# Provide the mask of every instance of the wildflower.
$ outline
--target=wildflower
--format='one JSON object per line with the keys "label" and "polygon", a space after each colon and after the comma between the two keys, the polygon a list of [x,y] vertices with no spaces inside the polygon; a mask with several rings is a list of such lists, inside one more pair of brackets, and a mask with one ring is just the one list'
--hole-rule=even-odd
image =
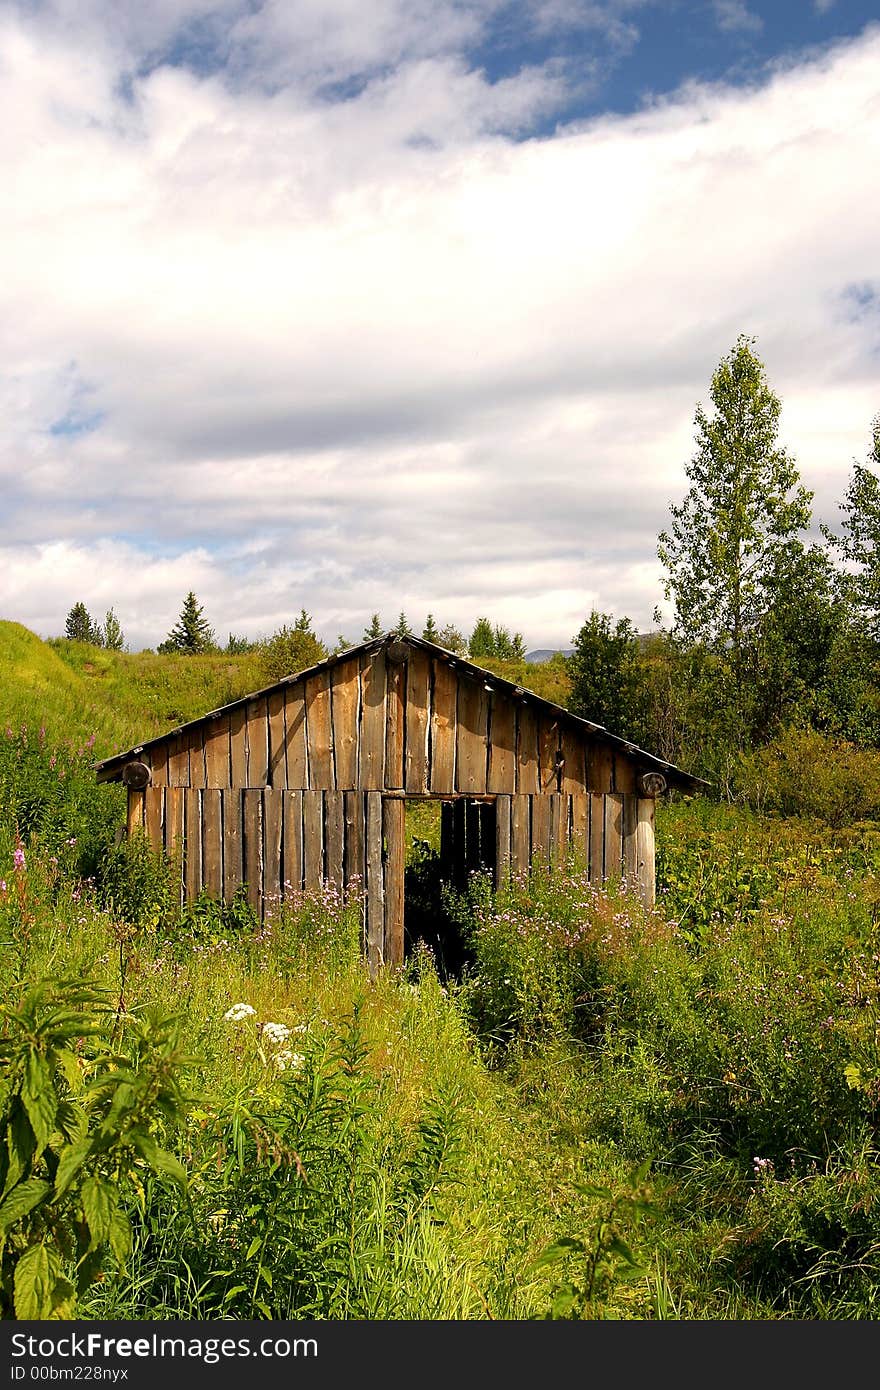
{"label": "wildflower", "polygon": [[276,1053],[273,1058],[274,1064],[279,1071],[283,1071],[289,1068],[296,1069],[302,1066],[305,1062],[305,1058],[304,1054],[294,1052],[289,1049],[283,1049]]}
{"label": "wildflower", "polygon": [[7,884],[5,879],[0,881],[0,893],[6,893],[7,889]]}
{"label": "wildflower", "polygon": [[247,1003],[239,1003],[232,1006],[223,1016],[224,1021],[235,1022],[240,1021],[255,1014],[255,1009]]}
{"label": "wildflower", "polygon": [[773,1174],[774,1166],[772,1159],[756,1156],[752,1159],[755,1176],[758,1177],[765,1173],[769,1177]]}
{"label": "wildflower", "polygon": [[17,845],[15,849],[13,858],[14,862],[14,867],[16,871],[24,871],[26,868],[26,863],[24,850],[21,845]]}
{"label": "wildflower", "polygon": [[291,1031],[286,1025],[278,1023],[268,1022],[263,1025],[261,1032],[264,1039],[268,1042],[274,1045],[278,1045],[286,1041],[289,1036]]}

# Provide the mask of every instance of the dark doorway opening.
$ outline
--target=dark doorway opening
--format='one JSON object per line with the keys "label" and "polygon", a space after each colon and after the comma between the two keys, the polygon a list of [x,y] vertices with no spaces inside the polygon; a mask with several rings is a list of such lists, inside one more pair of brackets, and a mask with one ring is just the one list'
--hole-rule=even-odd
{"label": "dark doorway opening", "polygon": [[496,800],[459,797],[448,800],[437,799],[407,801],[406,858],[404,901],[404,928],[405,954],[409,955],[419,941],[427,945],[434,956],[440,978],[460,979],[471,954],[458,916],[450,911],[449,892],[464,894],[473,873],[486,872],[496,875]]}

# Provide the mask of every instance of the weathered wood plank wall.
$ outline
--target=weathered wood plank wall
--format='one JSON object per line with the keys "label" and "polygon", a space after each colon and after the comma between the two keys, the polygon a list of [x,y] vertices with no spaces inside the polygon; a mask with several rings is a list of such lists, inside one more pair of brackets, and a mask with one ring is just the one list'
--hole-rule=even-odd
{"label": "weathered wood plank wall", "polygon": [[549,713],[524,696],[519,699],[459,666],[414,650],[404,662],[393,662],[379,649],[247,701],[146,749],[143,756],[152,768],[152,786],[227,788],[287,788],[291,790],[404,790],[413,795],[635,793],[635,771],[632,760],[619,749]]}

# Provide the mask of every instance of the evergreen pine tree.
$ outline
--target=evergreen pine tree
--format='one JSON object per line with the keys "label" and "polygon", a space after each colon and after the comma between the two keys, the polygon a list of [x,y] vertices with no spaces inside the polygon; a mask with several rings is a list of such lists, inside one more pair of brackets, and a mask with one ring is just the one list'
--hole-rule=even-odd
{"label": "evergreen pine tree", "polygon": [[429,613],[426,620],[422,635],[422,639],[439,645],[440,633],[436,625],[433,614]]}
{"label": "evergreen pine tree", "polygon": [[178,621],[158,650],[163,653],[199,654],[216,648],[214,633],[204,616],[203,607],[199,604],[193,591],[189,591],[185,599]]}
{"label": "evergreen pine tree", "polygon": [[370,625],[364,629],[363,641],[367,641],[382,637],[384,632],[378,613],[373,613]]}
{"label": "evergreen pine tree", "polygon": [[65,626],[65,635],[68,639],[99,646],[103,644],[103,635],[99,625],[94,623],[84,603],[76,602],[68,613]]}

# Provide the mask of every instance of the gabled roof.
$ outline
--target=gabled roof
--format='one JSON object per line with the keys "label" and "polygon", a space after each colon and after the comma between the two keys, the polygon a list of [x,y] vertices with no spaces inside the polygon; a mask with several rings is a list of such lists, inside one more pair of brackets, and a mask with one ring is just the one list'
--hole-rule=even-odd
{"label": "gabled roof", "polygon": [[128,761],[148,750],[201,724],[237,709],[256,699],[330,669],[353,658],[378,652],[394,643],[402,643],[445,663],[465,676],[478,680],[565,723],[583,735],[603,742],[639,762],[645,769],[663,772],[670,784],[686,790],[709,786],[707,782],[644,750],[627,740],[611,733],[602,726],[581,717],[530,690],[440,646],[412,635],[400,636],[389,633],[332,655],[306,669],[294,673],[259,690],[250,693],[95,764],[99,781],[111,781]]}

